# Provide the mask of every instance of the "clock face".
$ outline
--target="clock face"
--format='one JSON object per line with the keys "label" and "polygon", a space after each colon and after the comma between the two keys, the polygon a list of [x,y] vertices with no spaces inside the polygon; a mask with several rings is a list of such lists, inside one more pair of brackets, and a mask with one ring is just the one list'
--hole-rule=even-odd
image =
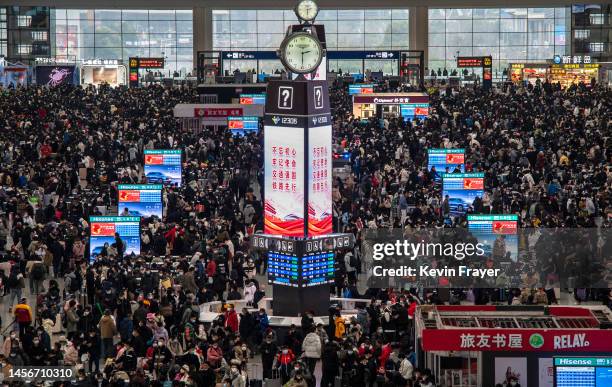
{"label": "clock face", "polygon": [[296,11],[297,15],[300,19],[305,21],[309,21],[309,22],[314,20],[318,12],[318,5],[312,0],[302,0],[297,6]]}
{"label": "clock face", "polygon": [[309,33],[296,33],[288,37],[282,48],[282,58],[289,71],[300,74],[310,73],[315,71],[321,62],[322,58],[322,47],[318,40]]}

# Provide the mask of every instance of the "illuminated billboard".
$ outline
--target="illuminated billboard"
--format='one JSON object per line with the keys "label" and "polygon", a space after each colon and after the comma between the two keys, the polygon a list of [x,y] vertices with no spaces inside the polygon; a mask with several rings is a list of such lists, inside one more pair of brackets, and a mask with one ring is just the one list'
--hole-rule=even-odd
{"label": "illuminated billboard", "polygon": [[428,149],[428,171],[432,171],[432,168],[435,168],[435,173],[434,180],[441,181],[443,173],[452,173],[457,171],[462,173],[465,172],[465,149]]}
{"label": "illuminated billboard", "polygon": [[468,229],[472,235],[476,237],[479,243],[483,244],[486,257],[497,259],[503,259],[517,261],[518,257],[518,215],[509,214],[511,215],[467,215],[468,225]]}
{"label": "illuminated billboard", "polygon": [[106,249],[116,243],[115,237],[116,232],[123,242],[125,247],[124,256],[133,254],[140,255],[140,217],[100,216],[90,217],[90,261],[92,261]]}
{"label": "illuminated billboard", "polygon": [[370,94],[374,93],[374,84],[351,84],[348,89],[349,95],[360,94]]}
{"label": "illuminated billboard", "polygon": [[405,121],[412,120],[416,118],[422,119],[429,116],[429,103],[411,103],[407,104],[400,104],[400,114],[404,119]]}
{"label": "illuminated billboard", "polygon": [[240,94],[239,99],[239,103],[242,105],[247,105],[258,104],[265,105],[266,101],[266,94]]}
{"label": "illuminated billboard", "polygon": [[257,133],[259,129],[259,118],[255,116],[228,116],[228,128],[233,136],[244,136],[251,133]]}
{"label": "illuminated billboard", "polygon": [[175,186],[180,187],[182,179],[182,164],[181,162],[182,150],[144,150],[144,156],[145,160],[144,167],[144,173],[148,184],[162,184],[168,186]]}
{"label": "illuminated billboard", "polygon": [[145,218],[156,216],[161,219],[163,214],[162,193],[163,185],[159,184],[142,185],[132,184],[120,184],[118,187],[118,214],[121,216],[139,216]]}
{"label": "illuminated billboard", "polygon": [[305,169],[304,160],[304,129],[286,126],[266,125],[264,140],[264,170],[265,178],[264,229],[266,234],[296,237],[304,237],[305,231],[304,209],[305,189],[304,184],[305,178],[304,173]]}
{"label": "illuminated billboard", "polygon": [[334,282],[334,252],[328,251],[316,254],[306,255],[302,258],[302,263],[301,286],[306,287],[319,285]]}
{"label": "illuminated billboard", "polygon": [[272,284],[277,284],[295,287],[299,287],[299,282],[298,257],[295,255],[272,252],[268,252],[268,266],[267,270],[268,276],[268,282]]}
{"label": "illuminated billboard", "polygon": [[332,164],[331,144],[332,130],[331,125],[313,127],[308,129],[308,236],[316,236],[328,234],[332,232]]}
{"label": "illuminated billboard", "polygon": [[554,357],[554,387],[607,387],[612,386],[612,357],[596,357]]}
{"label": "illuminated billboard", "polygon": [[471,207],[475,198],[478,197],[482,198],[484,191],[484,173],[457,173],[451,174],[446,173],[442,174],[443,184],[442,194],[443,198],[449,197],[450,214],[461,214],[467,212]]}

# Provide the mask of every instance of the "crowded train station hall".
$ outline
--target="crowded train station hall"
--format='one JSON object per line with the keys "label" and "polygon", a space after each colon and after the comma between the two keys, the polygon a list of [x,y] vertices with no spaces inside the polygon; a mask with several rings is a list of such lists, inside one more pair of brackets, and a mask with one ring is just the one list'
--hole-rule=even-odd
{"label": "crowded train station hall", "polygon": [[612,9],[609,2],[579,3],[574,0],[433,0],[427,3],[411,0],[210,0],[142,1],[9,0],[0,6],[0,386],[163,387],[608,387],[612,385]]}

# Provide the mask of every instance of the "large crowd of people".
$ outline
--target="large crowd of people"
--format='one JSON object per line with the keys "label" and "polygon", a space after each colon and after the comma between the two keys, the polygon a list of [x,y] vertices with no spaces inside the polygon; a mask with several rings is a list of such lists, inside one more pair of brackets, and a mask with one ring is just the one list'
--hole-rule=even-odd
{"label": "large crowd of people", "polygon": [[[13,321],[3,321],[4,339],[0,362],[4,370],[21,365],[62,365],[75,367],[78,386],[116,385],[145,386],[247,386],[262,377],[293,387],[343,385],[435,387],[432,371],[415,367],[413,336],[410,332],[416,304],[442,302],[435,291],[390,289],[364,289],[356,282],[361,269],[359,247],[339,254],[333,291],[345,297],[372,299],[347,321],[332,307],[328,325],[315,324],[311,312],[303,312],[301,325],[281,334],[270,326],[266,310],[256,306],[265,295],[265,255],[250,249],[249,236],[263,229],[262,187],[263,133],[233,138],[227,131],[207,129],[197,132],[183,129],[171,112],[175,104],[198,102],[197,90],[186,87],[167,88],[156,85],[140,88],[77,87],[64,85],[57,88],[35,87],[2,90],[0,97],[0,279]],[[612,221],[611,184],[612,92],[602,85],[578,85],[564,90],[547,83],[523,87],[508,85],[493,88],[430,88],[431,109],[428,119],[406,122],[400,118],[360,120],[353,117],[346,86],[335,82],[331,89],[335,151],[350,152],[350,173],[334,179],[334,231],[353,232],[359,242],[365,228],[465,226],[465,216],[450,216],[449,205],[427,164],[427,148],[466,148],[466,171],[484,171],[486,191],[469,212],[519,214],[522,227],[610,227]],[[89,254],[89,217],[115,209],[118,183],[143,183],[142,162],[144,149],[183,149],[183,187],[167,187],[164,196],[165,218],[143,221],[141,256],[126,255],[121,234],[94,259]],[[507,302],[550,303],[553,294],[518,290]],[[200,322],[200,304],[221,300],[222,312],[211,324]],[[611,305],[612,295],[582,289],[574,295],[579,301],[596,300]],[[246,300],[251,308],[235,311],[235,300]],[[317,363],[321,363],[321,380],[316,380]]]}

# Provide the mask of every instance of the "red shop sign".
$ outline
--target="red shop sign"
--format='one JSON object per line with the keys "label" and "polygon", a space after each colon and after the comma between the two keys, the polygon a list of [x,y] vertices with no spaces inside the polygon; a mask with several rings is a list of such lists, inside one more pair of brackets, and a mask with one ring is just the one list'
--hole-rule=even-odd
{"label": "red shop sign", "polygon": [[194,108],[194,117],[218,117],[239,116],[243,115],[243,108]]}
{"label": "red shop sign", "polygon": [[586,352],[609,351],[612,340],[612,330],[589,329],[579,330],[557,329],[544,330],[532,329],[423,329],[422,334],[422,348],[426,351],[527,351],[550,352]]}

